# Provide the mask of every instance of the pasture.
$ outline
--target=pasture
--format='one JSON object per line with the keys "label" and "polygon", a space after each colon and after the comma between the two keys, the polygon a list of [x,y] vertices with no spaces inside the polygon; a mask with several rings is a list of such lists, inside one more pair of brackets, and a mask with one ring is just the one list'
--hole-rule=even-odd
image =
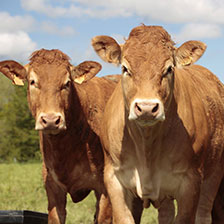
{"label": "pasture", "polygon": [[[27,163],[23,164],[15,163],[10,163],[8,164],[0,164],[0,210],[29,210],[47,213],[47,200],[45,190],[43,186],[42,178],[41,173],[42,167],[41,163]],[[93,215],[95,210],[95,200],[94,195],[92,192],[86,199],[81,202],[76,204],[72,202],[68,194],[67,201],[67,219],[66,224],[91,224],[93,219]],[[143,215],[141,223],[144,224],[157,224],[157,212],[151,205],[149,209],[145,209]]]}

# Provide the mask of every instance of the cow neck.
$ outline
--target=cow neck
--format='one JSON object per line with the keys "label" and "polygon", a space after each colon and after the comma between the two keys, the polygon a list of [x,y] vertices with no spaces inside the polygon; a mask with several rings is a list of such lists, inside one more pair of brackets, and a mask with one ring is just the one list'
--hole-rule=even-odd
{"label": "cow neck", "polygon": [[167,110],[166,111],[166,117],[165,121],[161,122],[160,121],[156,124],[152,126],[146,127],[142,127],[138,125],[135,121],[128,121],[126,120],[126,124],[128,124],[128,126],[129,132],[133,140],[134,139],[141,139],[141,143],[142,141],[148,149],[149,148],[154,145],[152,144],[157,144],[158,146],[158,142],[163,140],[166,136],[170,134],[172,128],[175,128],[175,124],[179,123],[180,119],[178,116],[177,111],[177,105],[174,98],[173,96],[172,98],[169,105]]}
{"label": "cow neck", "polygon": [[[177,109],[175,101],[173,97],[170,103],[169,108],[166,112],[166,118],[164,122],[159,122],[155,125],[151,127],[143,128],[138,125],[133,121],[129,121],[126,124],[126,128],[129,129],[128,131],[133,143],[134,143],[134,147],[136,158],[136,165],[139,173],[144,173],[144,170],[149,168],[153,170],[157,169],[158,161],[162,161],[159,159],[164,156],[164,154],[170,153],[170,150],[167,150],[167,139],[169,139],[169,135],[173,136],[172,135],[173,131],[175,130],[175,126],[176,122],[180,122],[177,116],[176,108]],[[151,176],[150,179],[157,176],[152,173],[148,173],[149,176]]]}
{"label": "cow neck", "polygon": [[138,124],[134,122],[129,122],[131,123],[130,128],[130,132],[129,132],[131,136],[135,143],[136,139],[138,140],[136,141],[140,141],[138,145],[141,145],[144,149],[145,147],[149,149],[152,148],[153,144],[156,142],[158,142],[158,138],[162,138],[161,137],[163,134],[163,128],[162,130],[163,124],[160,122],[159,121],[156,125],[149,127],[142,127],[138,125]]}

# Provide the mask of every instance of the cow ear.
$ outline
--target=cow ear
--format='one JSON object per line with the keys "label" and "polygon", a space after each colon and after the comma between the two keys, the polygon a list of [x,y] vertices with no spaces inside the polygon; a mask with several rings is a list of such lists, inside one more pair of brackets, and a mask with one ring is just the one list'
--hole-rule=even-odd
{"label": "cow ear", "polygon": [[101,59],[109,63],[112,63],[116,65],[120,64],[121,58],[121,48],[119,44],[111,37],[107,36],[97,36],[93,38],[92,39],[92,45],[97,54],[101,57]]}
{"label": "cow ear", "polygon": [[101,65],[99,63],[92,61],[86,61],[84,62],[83,62],[77,66],[72,66],[72,75],[73,81],[79,84],[83,84],[81,83],[86,82],[94,77],[101,69]]}
{"label": "cow ear", "polygon": [[27,76],[27,72],[24,66],[15,61],[9,60],[5,61],[1,61],[0,64],[0,72],[2,73],[14,83],[14,84],[23,86],[24,85],[23,80],[25,80]]}
{"label": "cow ear", "polygon": [[183,44],[178,48],[177,48],[175,56],[176,63],[178,67],[188,66],[193,64],[194,63],[202,56],[205,51],[207,47],[203,42],[197,41],[188,41]]}

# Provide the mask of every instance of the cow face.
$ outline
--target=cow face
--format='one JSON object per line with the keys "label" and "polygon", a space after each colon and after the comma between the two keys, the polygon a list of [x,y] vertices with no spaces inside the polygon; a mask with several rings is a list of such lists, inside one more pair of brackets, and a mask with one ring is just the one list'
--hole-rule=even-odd
{"label": "cow face", "polygon": [[31,112],[35,119],[35,129],[43,131],[46,134],[57,134],[61,131],[66,130],[67,126],[66,121],[72,102],[72,97],[75,92],[73,82],[81,84],[94,77],[101,68],[101,67],[98,63],[90,61],[84,62],[77,66],[72,66],[69,62],[69,58],[64,54],[58,50],[51,50],[51,51],[42,49],[33,53],[29,64],[24,67],[16,62],[14,61],[6,61],[0,62],[0,71],[13,81],[13,84],[22,85],[25,79],[28,83],[28,88],[27,93],[28,101]]}
{"label": "cow face", "polygon": [[92,44],[95,50],[102,59],[110,63],[121,64],[122,70],[122,87],[126,109],[128,113],[128,119],[135,121],[141,126],[151,126],[160,121],[164,121],[168,107],[172,98],[172,94],[174,86],[174,75],[176,67],[188,66],[198,60],[207,47],[202,42],[196,41],[189,41],[184,44],[178,49],[174,47],[174,44],[169,35],[162,27],[146,26],[141,26],[133,29],[124,45],[119,46],[113,38],[106,36],[98,36],[92,39]]}

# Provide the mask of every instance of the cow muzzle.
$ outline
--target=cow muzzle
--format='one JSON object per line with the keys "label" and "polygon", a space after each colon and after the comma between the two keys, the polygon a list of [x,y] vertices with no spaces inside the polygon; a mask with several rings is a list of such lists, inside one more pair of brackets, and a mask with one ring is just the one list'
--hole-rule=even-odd
{"label": "cow muzzle", "polygon": [[35,129],[41,131],[43,131],[50,134],[58,134],[60,131],[65,130],[66,130],[66,125],[64,117],[61,113],[40,113],[36,121]]}
{"label": "cow muzzle", "polygon": [[162,102],[158,99],[135,99],[132,103],[130,108],[129,119],[130,120],[135,120],[142,126],[151,126],[158,122],[159,121],[164,121],[165,119],[164,107]]}

